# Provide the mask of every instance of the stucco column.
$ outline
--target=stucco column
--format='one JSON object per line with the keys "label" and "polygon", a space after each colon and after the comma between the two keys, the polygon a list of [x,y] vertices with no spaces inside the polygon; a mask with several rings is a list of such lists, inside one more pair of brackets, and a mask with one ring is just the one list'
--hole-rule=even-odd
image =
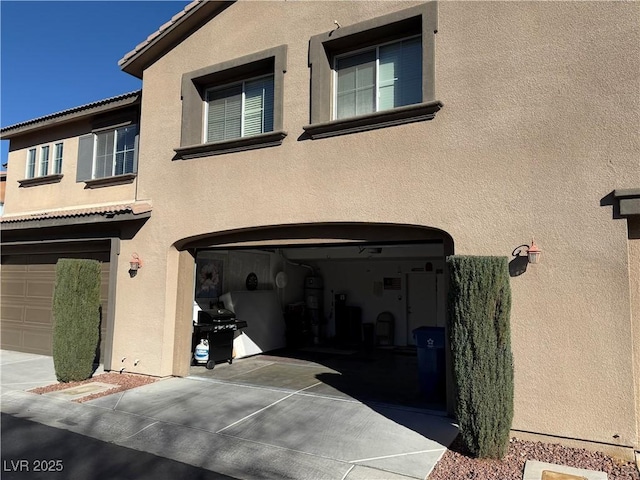
{"label": "stucco column", "polygon": [[194,280],[194,259],[188,251],[181,251],[177,253],[176,283],[176,288],[172,291],[176,292],[174,335],[173,363],[172,374],[175,376],[185,376],[189,375],[192,327]]}

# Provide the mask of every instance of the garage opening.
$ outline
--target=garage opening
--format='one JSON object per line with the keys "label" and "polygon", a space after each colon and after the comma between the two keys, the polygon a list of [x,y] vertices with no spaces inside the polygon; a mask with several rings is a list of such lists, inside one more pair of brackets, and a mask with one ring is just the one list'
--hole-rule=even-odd
{"label": "garage opening", "polygon": [[[445,356],[444,341],[432,346],[439,356],[431,358],[429,368],[438,370],[426,388],[421,374],[420,331],[426,327],[444,332],[446,321],[446,297],[445,256],[451,253],[453,243],[446,233],[430,230],[423,237],[404,240],[347,238],[312,238],[276,241],[256,240],[195,247],[193,331],[190,374],[278,388],[308,389],[312,392],[356,398],[362,400],[443,409],[446,403]],[[221,346],[208,321],[199,324],[208,314],[231,312],[238,327],[226,347]],[[195,357],[196,349],[206,339],[210,344],[212,356],[216,348],[228,348],[228,355],[224,354],[209,368]]]}

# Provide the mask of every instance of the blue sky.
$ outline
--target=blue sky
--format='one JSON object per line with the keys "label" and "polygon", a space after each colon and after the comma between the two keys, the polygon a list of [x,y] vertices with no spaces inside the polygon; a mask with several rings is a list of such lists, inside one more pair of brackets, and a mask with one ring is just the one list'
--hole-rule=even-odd
{"label": "blue sky", "polygon": [[[0,0],[0,125],[5,126],[142,88],[141,81],[119,70],[117,61],[187,5],[188,1],[16,1]],[[1,160],[3,164],[7,161],[8,141],[2,141]]]}

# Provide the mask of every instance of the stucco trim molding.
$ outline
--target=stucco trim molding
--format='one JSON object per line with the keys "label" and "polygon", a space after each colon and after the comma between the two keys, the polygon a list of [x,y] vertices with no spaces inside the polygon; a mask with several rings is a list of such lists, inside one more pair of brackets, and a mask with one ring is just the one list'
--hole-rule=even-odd
{"label": "stucco trim molding", "polygon": [[287,69],[287,45],[282,45],[206,67],[182,75],[182,121],[181,128],[180,149],[203,144],[204,118],[206,92],[208,88],[248,79],[258,75],[267,74],[273,74],[274,83],[273,118],[273,133],[283,132],[284,76]]}
{"label": "stucco trim molding", "polygon": [[322,138],[359,132],[420,121],[432,120],[443,105],[440,101],[434,101],[425,103],[417,104],[355,117],[308,125],[303,127],[306,133],[314,140]]}
{"label": "stucco trim molding", "polygon": [[413,35],[420,35],[422,42],[422,103],[432,102],[436,101],[435,86],[435,35],[438,29],[438,5],[436,1],[431,1],[409,8],[354,24],[345,26],[310,37],[308,62],[311,73],[310,123],[314,125],[331,121],[333,116],[333,62],[336,55],[381,43],[387,41]]}
{"label": "stucco trim molding", "polygon": [[85,188],[91,189],[95,188],[99,188],[117,185],[128,184],[133,183],[138,174],[133,173],[130,174],[126,174],[100,178],[88,180],[85,181]]}
{"label": "stucco trim molding", "polygon": [[287,132],[280,130],[262,134],[223,141],[175,148],[176,155],[176,159],[185,160],[214,155],[245,151],[253,149],[280,146],[287,135]]}
{"label": "stucco trim molding", "polygon": [[619,216],[633,216],[640,215],[640,188],[633,188],[631,189],[620,189],[614,190],[613,197],[619,204]]}
{"label": "stucco trim molding", "polygon": [[61,174],[51,174],[53,175],[48,175],[31,178],[19,180],[18,181],[20,187],[30,187],[35,186],[55,183],[59,183],[64,176]]}

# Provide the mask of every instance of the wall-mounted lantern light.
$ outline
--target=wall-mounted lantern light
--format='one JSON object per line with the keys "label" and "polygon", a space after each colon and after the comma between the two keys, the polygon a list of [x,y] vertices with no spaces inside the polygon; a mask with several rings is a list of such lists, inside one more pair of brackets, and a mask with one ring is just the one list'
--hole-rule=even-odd
{"label": "wall-mounted lantern light", "polygon": [[533,239],[532,238],[532,243],[530,247],[528,249],[528,259],[529,263],[534,264],[540,263],[539,262],[542,251],[535,243]]}
{"label": "wall-mounted lantern light", "polygon": [[531,246],[526,244],[516,247],[512,253],[512,256],[519,257],[523,249],[526,249],[528,259],[528,263],[535,264],[539,263],[542,250],[536,245],[534,240],[532,240]]}
{"label": "wall-mounted lantern light", "polygon": [[130,267],[129,272],[131,277],[134,277],[139,269],[142,268],[142,262],[137,253],[133,253],[130,262]]}

